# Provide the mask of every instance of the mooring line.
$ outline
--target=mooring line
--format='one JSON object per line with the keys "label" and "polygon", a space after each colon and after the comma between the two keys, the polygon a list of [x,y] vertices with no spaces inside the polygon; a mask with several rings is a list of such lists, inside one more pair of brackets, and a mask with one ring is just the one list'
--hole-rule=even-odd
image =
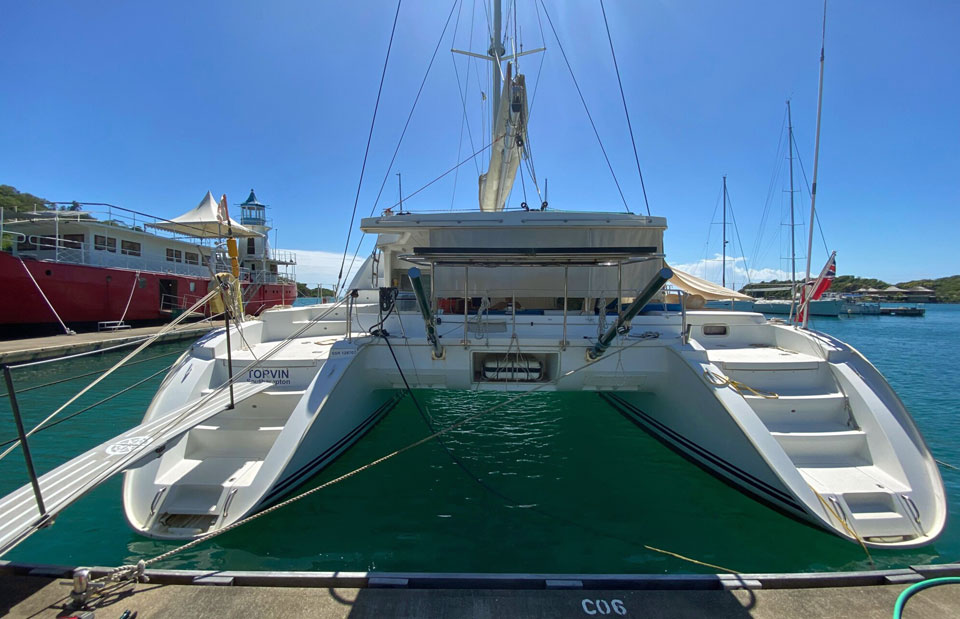
{"label": "mooring line", "polygon": [[[483,410],[468,416],[405,446],[391,452],[355,469],[259,512],[255,513],[152,558],[141,560],[135,565],[127,565],[119,567],[96,580],[110,579],[116,581],[138,579],[142,577],[146,567],[169,558],[252,521],[260,518],[374,467],[448,433],[474,420],[511,404],[548,386],[555,385],[566,378],[609,357],[602,357],[595,360],[589,360],[582,365],[563,374],[553,381],[542,383],[533,388]],[[698,561],[682,555],[644,545],[646,548],[698,564],[732,573],[740,572],[720,566]],[[639,340],[622,348],[629,348],[645,341]]]}

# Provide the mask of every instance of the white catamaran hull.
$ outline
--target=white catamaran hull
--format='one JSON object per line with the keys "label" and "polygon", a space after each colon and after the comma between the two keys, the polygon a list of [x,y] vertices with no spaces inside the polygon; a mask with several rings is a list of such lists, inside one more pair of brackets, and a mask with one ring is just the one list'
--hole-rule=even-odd
{"label": "white catamaran hull", "polygon": [[[341,309],[313,323],[274,356],[266,354],[282,340],[262,341],[271,331],[285,337],[280,325],[308,324],[324,307],[273,310],[244,328],[245,340],[261,360],[260,371],[235,372],[242,380],[266,376],[278,383],[197,426],[155,460],[127,474],[123,493],[128,519],[139,532],[159,538],[191,538],[219,529],[280,499],[322,469],[381,419],[404,393],[404,376],[413,388],[446,389],[596,391],[615,408],[662,441],[720,477],[776,508],[847,538],[875,546],[911,546],[928,543],[942,530],[946,515],[945,499],[934,461],[905,410],[881,376],[854,350],[824,335],[765,321],[759,314],[722,311],[647,314],[635,318],[632,329],[599,360],[588,364],[585,355],[597,333],[597,315],[569,317],[565,344],[555,339],[559,316],[486,316],[484,325],[471,315],[463,343],[463,316],[447,316],[443,323],[448,335],[443,357],[437,360],[426,340],[423,322],[417,313],[394,314],[384,323],[398,358],[395,362],[383,338],[358,334],[344,340],[345,317]],[[157,397],[150,414],[160,414],[159,404],[182,405],[184,396],[167,392],[185,390],[196,395],[226,379],[224,336],[220,335],[197,345],[171,373]],[[490,373],[491,362],[520,347],[524,356],[523,373]],[[234,340],[234,365],[243,368],[254,357]],[[373,324],[376,306],[358,306],[355,317],[364,324]],[[686,320],[690,339],[680,336]]]}

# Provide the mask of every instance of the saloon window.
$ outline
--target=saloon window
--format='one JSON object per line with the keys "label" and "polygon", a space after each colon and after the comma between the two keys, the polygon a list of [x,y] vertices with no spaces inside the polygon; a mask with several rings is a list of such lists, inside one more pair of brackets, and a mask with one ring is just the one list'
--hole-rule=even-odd
{"label": "saloon window", "polygon": [[121,243],[121,253],[126,255],[137,256],[141,256],[141,244],[137,242],[122,240]]}
{"label": "saloon window", "polygon": [[117,239],[115,238],[98,235],[94,235],[94,246],[96,250],[103,250],[116,253],[117,249]]}
{"label": "saloon window", "polygon": [[173,262],[183,262],[182,254],[181,250],[177,250],[168,248],[166,250],[166,260]]}
{"label": "saloon window", "polygon": [[61,247],[72,249],[81,249],[85,239],[83,234],[66,234],[61,236],[62,241],[61,243]]}
{"label": "saloon window", "polygon": [[185,252],[184,256],[186,260],[184,260],[186,264],[197,265],[199,264],[199,254],[192,252]]}

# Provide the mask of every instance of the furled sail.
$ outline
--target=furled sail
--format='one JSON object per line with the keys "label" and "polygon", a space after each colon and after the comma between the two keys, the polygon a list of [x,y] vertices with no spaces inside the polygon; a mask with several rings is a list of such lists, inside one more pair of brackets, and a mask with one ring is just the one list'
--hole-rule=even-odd
{"label": "furled sail", "polygon": [[491,147],[491,156],[487,172],[479,177],[479,198],[481,211],[502,211],[513,186],[521,157],[526,157],[527,123],[527,100],[524,75],[519,74],[511,78],[511,63],[507,63],[505,86],[501,95],[495,126],[494,143]]}

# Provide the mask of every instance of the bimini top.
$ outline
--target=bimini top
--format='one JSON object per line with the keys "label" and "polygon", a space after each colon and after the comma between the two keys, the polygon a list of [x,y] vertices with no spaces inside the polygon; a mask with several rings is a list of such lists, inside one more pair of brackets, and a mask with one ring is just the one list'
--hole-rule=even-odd
{"label": "bimini top", "polygon": [[665,218],[624,213],[591,212],[587,211],[533,211],[520,211],[480,212],[476,211],[456,212],[387,214],[377,217],[366,218],[361,221],[361,228],[364,232],[377,233],[415,229],[448,228],[521,228],[525,229],[562,227],[569,228],[649,228],[665,230],[667,226]]}
{"label": "bimini top", "polygon": [[228,227],[232,228],[232,232],[235,237],[257,237],[262,235],[242,225],[233,219],[229,217],[229,227],[226,221],[221,222],[218,216],[219,207],[211,192],[208,191],[197,207],[169,221],[148,225],[155,228],[165,230],[179,234],[200,238],[224,238],[228,236]]}
{"label": "bimini top", "polygon": [[491,212],[472,212],[465,213],[444,213],[391,215],[361,220],[361,230],[378,234],[378,246],[391,252],[399,259],[411,264],[447,266],[608,266],[646,260],[662,256],[662,237],[666,219],[621,213],[539,211]]}

